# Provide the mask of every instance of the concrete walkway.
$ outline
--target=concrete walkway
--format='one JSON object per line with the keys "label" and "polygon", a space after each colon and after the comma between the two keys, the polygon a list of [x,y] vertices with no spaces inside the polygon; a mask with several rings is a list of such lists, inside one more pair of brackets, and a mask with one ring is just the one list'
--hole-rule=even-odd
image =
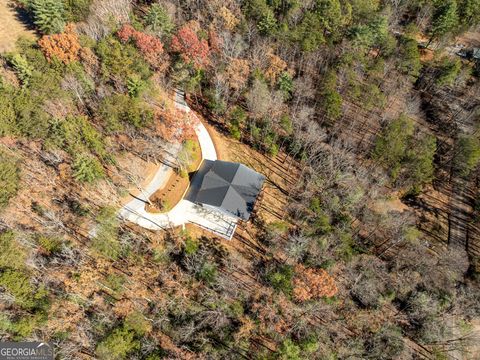
{"label": "concrete walkway", "polygon": [[[158,214],[146,212],[145,208],[147,197],[149,197],[168,182],[169,173],[171,169],[167,166],[162,164],[152,180],[141,195],[131,201],[120,210],[119,217],[151,230],[160,230],[184,225],[187,223],[192,223],[211,231],[222,237],[229,239],[235,231],[237,219],[233,217],[228,216],[215,212],[205,210],[204,208],[187,200],[182,200],[168,212]],[[207,130],[198,118],[194,128],[196,134],[200,145],[202,155],[202,159],[217,160],[217,155],[213,142]],[[184,99],[184,94],[180,92],[176,92],[175,97],[175,105],[179,109],[186,112],[191,112]]]}

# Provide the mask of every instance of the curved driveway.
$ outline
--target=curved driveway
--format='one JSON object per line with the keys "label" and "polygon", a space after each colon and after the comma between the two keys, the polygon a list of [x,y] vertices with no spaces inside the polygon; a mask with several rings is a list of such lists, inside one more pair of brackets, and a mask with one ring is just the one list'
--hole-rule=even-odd
{"label": "curved driveway", "polygon": [[[130,221],[138,225],[151,230],[159,230],[183,225],[189,222],[208,229],[224,237],[230,238],[235,229],[236,218],[223,215],[215,212],[207,211],[202,207],[191,202],[183,199],[167,213],[150,213],[145,210],[146,200],[159,189],[168,181],[170,167],[162,164],[152,180],[141,195],[131,201],[121,209],[119,215],[122,219]],[[200,145],[202,155],[202,159],[217,160],[217,155],[213,142],[205,126],[198,119],[194,129]],[[177,93],[175,103],[177,108],[190,113],[190,109],[183,99],[183,94]]]}

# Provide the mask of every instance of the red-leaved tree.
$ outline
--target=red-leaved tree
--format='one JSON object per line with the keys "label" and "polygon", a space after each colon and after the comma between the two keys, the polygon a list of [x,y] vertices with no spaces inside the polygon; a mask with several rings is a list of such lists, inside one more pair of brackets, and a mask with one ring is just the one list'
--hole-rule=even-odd
{"label": "red-leaved tree", "polygon": [[117,31],[117,35],[120,40],[125,43],[129,41],[133,36],[133,35],[136,31],[132,26],[128,24],[124,24],[121,28],[121,29]]}
{"label": "red-leaved tree", "polygon": [[183,26],[173,38],[172,37],[171,47],[173,51],[179,53],[182,59],[187,63],[191,64],[198,69],[206,67],[210,62],[210,49],[207,40],[203,39],[199,39],[195,31],[188,26]]}
{"label": "red-leaved tree", "polygon": [[165,57],[163,45],[161,41],[157,37],[135,30],[130,24],[125,24],[117,33],[118,38],[125,43],[131,40],[133,40],[136,46],[147,62],[153,67],[157,68],[161,68],[165,62]]}

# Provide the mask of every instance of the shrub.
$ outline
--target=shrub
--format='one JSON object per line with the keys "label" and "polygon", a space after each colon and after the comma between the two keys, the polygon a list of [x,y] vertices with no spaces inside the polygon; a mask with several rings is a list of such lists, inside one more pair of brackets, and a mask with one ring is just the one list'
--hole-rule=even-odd
{"label": "shrub", "polygon": [[418,49],[418,45],[416,40],[411,38],[403,38],[401,44],[400,53],[399,66],[402,72],[416,78],[419,75],[422,65],[420,61],[420,55]]}
{"label": "shrub", "polygon": [[257,25],[257,27],[259,31],[262,35],[270,35],[276,29],[277,25],[277,21],[272,11],[267,11],[263,17],[260,20]]}
{"label": "shrub", "polygon": [[244,124],[247,118],[247,114],[241,107],[237,106],[235,106],[231,111],[229,117],[230,123],[236,125],[240,126],[240,125]]}
{"label": "shrub", "polygon": [[4,287],[14,298],[17,305],[28,310],[40,310],[45,309],[48,305],[47,291],[42,286],[36,289],[31,285],[30,280],[23,272],[17,270],[7,269],[0,276],[0,285]]}
{"label": "shrub", "polygon": [[20,177],[19,172],[19,168],[15,160],[4,152],[0,150],[0,209],[5,207],[9,202],[11,198],[15,196],[18,190]]}
{"label": "shrub", "polygon": [[89,150],[94,152],[99,156],[103,158],[108,157],[103,142],[101,134],[93,127],[86,116],[80,116],[76,117],[72,116],[68,116],[64,119],[51,121],[48,138],[47,139],[48,143],[62,149],[67,150],[72,156]]}
{"label": "shrub", "polygon": [[129,96],[133,98],[134,97],[139,97],[140,95],[145,89],[147,85],[146,82],[137,76],[133,76],[129,78],[128,79],[126,85]]}
{"label": "shrub", "polygon": [[105,279],[103,283],[104,285],[113,291],[115,295],[120,295],[123,293],[124,289],[124,285],[126,281],[125,277],[122,275],[113,274],[109,274]]}
{"label": "shrub", "polygon": [[231,124],[229,127],[229,132],[233,139],[240,140],[241,138],[241,131],[238,125]]}
{"label": "shrub", "polygon": [[276,142],[276,135],[272,133],[273,134],[269,134],[265,139],[265,145],[267,153],[271,156],[274,157],[278,154],[279,150],[279,146]]}
{"label": "shrub", "polygon": [[287,135],[292,135],[293,133],[293,123],[291,119],[288,115],[284,114],[281,118],[280,121],[280,125]]}
{"label": "shrub", "polygon": [[160,4],[156,4],[156,3],[151,5],[144,19],[147,26],[153,31],[160,34],[170,34],[174,27],[174,25],[167,13],[167,12]]}
{"label": "shrub", "polygon": [[384,166],[390,169],[392,175],[398,172],[403,157],[409,145],[409,143],[414,131],[414,121],[403,115],[396,119],[386,126],[381,135],[376,139],[375,146],[373,153],[373,157],[383,162]]}
{"label": "shrub", "polygon": [[118,239],[119,223],[116,214],[115,209],[106,207],[102,209],[96,219],[98,226],[96,233],[92,241],[92,246],[95,251],[104,256],[113,259],[117,259],[120,253],[120,244]]}
{"label": "shrub", "polygon": [[58,253],[61,249],[63,244],[63,240],[61,238],[53,236],[39,235],[36,239],[37,242],[49,255],[52,254]]}
{"label": "shrub", "polygon": [[151,323],[146,319],[143,314],[137,311],[133,311],[126,316],[124,323],[124,327],[129,330],[133,330],[137,335],[142,336],[146,334],[151,331],[152,327]]}
{"label": "shrub", "polygon": [[208,107],[214,114],[221,115],[225,114],[226,110],[226,103],[221,93],[217,91],[214,89],[209,89],[205,92],[205,96],[207,99],[207,105]]}
{"label": "shrub", "polygon": [[101,61],[102,74],[107,78],[114,77],[125,81],[127,79],[132,76],[137,75],[144,79],[149,78],[151,74],[149,67],[132,44],[123,44],[113,37],[111,36],[105,38],[98,42],[95,50]]}
{"label": "shrub", "polygon": [[301,354],[301,350],[299,346],[294,343],[291,339],[286,339],[288,340],[283,341],[278,351],[278,358],[284,360],[300,360],[302,359]]}
{"label": "shrub", "polygon": [[192,239],[192,238],[188,236],[185,240],[184,249],[184,251],[187,256],[195,254],[198,250],[199,248],[199,244],[198,240]]}
{"label": "shrub", "polygon": [[76,180],[82,182],[90,183],[94,182],[99,179],[103,178],[105,175],[104,170],[101,164],[98,159],[92,156],[84,154],[81,154],[76,157],[72,167],[74,171],[73,175]]}
{"label": "shrub", "polygon": [[457,59],[452,60],[446,57],[437,67],[437,76],[435,81],[438,86],[452,85],[459,73],[461,69],[461,61]]}
{"label": "shrub", "polygon": [[123,327],[115,329],[102,341],[98,344],[96,350],[96,354],[99,359],[110,360],[119,360],[127,358],[128,354],[140,348],[140,342],[135,339],[135,334],[134,332]]}
{"label": "shrub", "polygon": [[42,108],[43,103],[41,99],[33,94],[29,91],[22,91],[16,95],[14,99],[14,104],[15,112],[17,117],[16,121],[17,121],[16,127],[20,134],[30,138],[43,139],[47,137],[50,117]]}
{"label": "shrub", "polygon": [[14,269],[19,270],[24,268],[27,255],[26,250],[17,242],[15,238],[15,234],[11,231],[0,232],[0,269]]}
{"label": "shrub", "polygon": [[17,75],[23,86],[28,86],[29,84],[29,80],[30,80],[32,76],[33,68],[28,62],[24,56],[17,54],[16,54],[11,57],[10,61]]}
{"label": "shrub", "polygon": [[79,22],[85,20],[89,14],[90,6],[93,0],[65,0],[64,5],[65,3],[65,9],[69,20],[75,22]]}
{"label": "shrub", "polygon": [[292,294],[293,286],[293,282],[294,271],[292,266],[288,265],[281,265],[275,268],[274,268],[266,273],[266,278],[268,282],[275,290],[280,291],[288,295]]}
{"label": "shrub", "polygon": [[310,229],[311,234],[320,235],[324,235],[330,233],[332,230],[331,220],[329,215],[323,210],[321,206],[321,202],[319,198],[312,198],[309,208],[314,214],[314,216],[310,222],[311,230]]}
{"label": "shrub", "polygon": [[201,267],[197,275],[197,279],[201,280],[210,285],[214,283],[216,279],[217,275],[217,266],[214,264],[209,262],[205,262]]}
{"label": "shrub", "polygon": [[315,335],[310,335],[301,341],[300,346],[303,351],[309,354],[313,354],[317,352],[320,347],[320,345],[319,341]]}
{"label": "shrub", "polygon": [[289,99],[293,90],[293,80],[291,75],[287,72],[284,72],[280,74],[280,75],[277,82],[279,89],[283,92],[284,92],[286,98]]}
{"label": "shrub", "polygon": [[33,12],[34,18],[34,23],[39,27],[40,31],[46,34],[58,33],[62,32],[65,25],[65,13],[64,4],[62,0],[32,0],[30,5]]}
{"label": "shrub", "polygon": [[476,168],[480,160],[480,141],[477,137],[473,136],[463,136],[458,139],[457,144],[457,148],[454,160],[454,164],[456,171],[460,173],[464,177],[468,176],[472,170]]}
{"label": "shrub", "polygon": [[18,131],[16,125],[16,116],[13,101],[13,94],[6,92],[2,92],[0,87],[0,137],[9,135],[14,134]]}
{"label": "shrub", "polygon": [[178,155],[178,161],[181,169],[190,172],[196,170],[195,166],[200,156],[201,151],[197,142],[191,139],[187,139],[182,143],[182,147]]}
{"label": "shrub", "polygon": [[379,359],[393,359],[402,358],[402,354],[405,346],[401,330],[395,326],[391,325],[384,325],[381,329],[372,336],[367,343],[368,347],[368,356]]}
{"label": "shrub", "polygon": [[272,234],[280,235],[284,235],[288,232],[289,226],[287,222],[279,220],[280,221],[274,221],[268,224],[267,227],[267,231]]}

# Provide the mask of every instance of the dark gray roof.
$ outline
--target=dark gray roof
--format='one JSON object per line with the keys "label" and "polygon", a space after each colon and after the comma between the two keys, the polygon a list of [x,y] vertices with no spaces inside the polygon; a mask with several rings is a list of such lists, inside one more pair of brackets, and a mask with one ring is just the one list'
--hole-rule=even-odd
{"label": "dark gray roof", "polygon": [[473,48],[472,53],[472,57],[475,59],[480,59],[480,48]]}
{"label": "dark gray roof", "polygon": [[188,192],[185,198],[190,201],[197,203],[215,206],[244,220],[248,220],[253,209],[257,197],[265,180],[264,176],[258,173],[242,164],[218,160],[214,161],[208,160],[204,160],[199,169],[194,175]]}

